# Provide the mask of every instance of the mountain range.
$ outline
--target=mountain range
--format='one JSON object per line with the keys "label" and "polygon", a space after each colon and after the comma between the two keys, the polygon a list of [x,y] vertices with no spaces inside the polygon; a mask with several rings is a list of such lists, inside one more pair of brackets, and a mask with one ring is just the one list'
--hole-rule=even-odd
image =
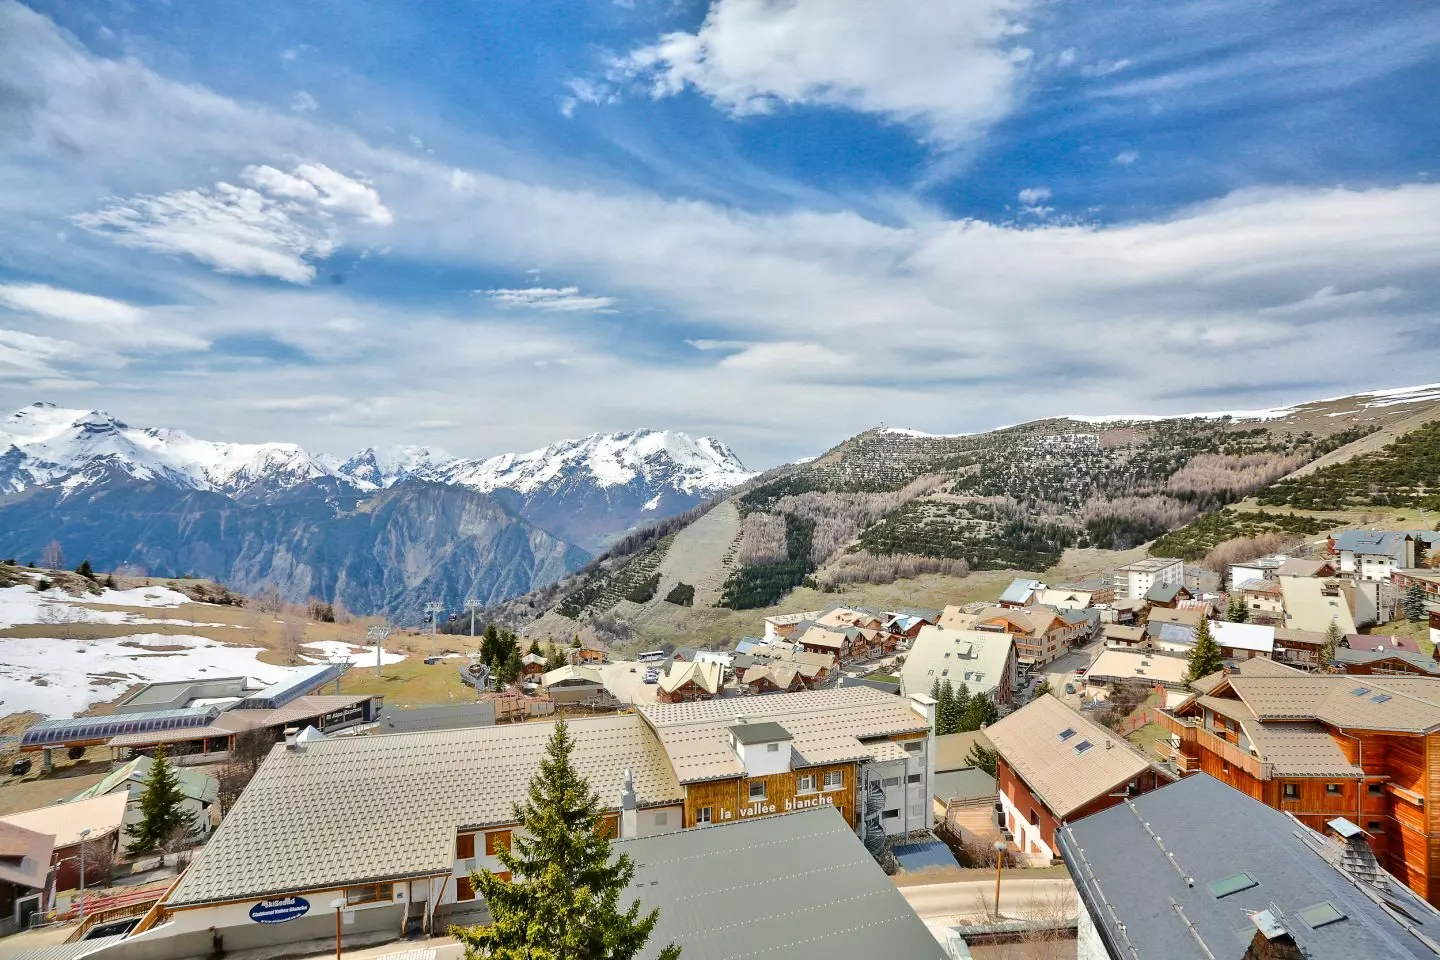
{"label": "mountain range", "polygon": [[272,584],[292,599],[336,599],[357,612],[414,613],[428,599],[454,606],[470,595],[490,603],[540,587],[576,569],[615,537],[646,521],[679,513],[752,476],[728,447],[716,440],[667,431],[644,430],[563,440],[537,451],[472,460],[423,446],[371,447],[347,457],[313,454],[292,443],[237,443],[200,440],[173,428],[131,426],[102,411],[69,409],[42,402],[23,408],[0,423],[0,554],[34,558],[53,539],[69,557],[87,557],[98,570],[133,564],[165,577],[189,573],[218,579],[241,592]]}

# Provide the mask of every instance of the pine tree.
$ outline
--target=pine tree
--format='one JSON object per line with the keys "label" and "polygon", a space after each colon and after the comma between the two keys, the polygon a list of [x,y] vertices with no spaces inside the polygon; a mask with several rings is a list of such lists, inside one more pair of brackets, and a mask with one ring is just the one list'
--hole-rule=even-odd
{"label": "pine tree", "polygon": [[1230,599],[1227,609],[1227,618],[1230,622],[1239,623],[1244,623],[1248,621],[1249,613],[1242,596],[1236,595]]}
{"label": "pine tree", "polygon": [[1326,631],[1319,653],[1319,671],[1327,673],[1331,671],[1331,665],[1337,656],[1337,652],[1343,642],[1343,635],[1338,622],[1332,620]]}
{"label": "pine tree", "polygon": [[1040,682],[1035,689],[1034,696],[1037,697],[1052,694],[1053,690],[1048,677]]}
{"label": "pine tree", "polygon": [[[485,869],[470,876],[476,891],[484,900],[493,919],[487,924],[450,930],[464,944],[466,960],[632,960],[646,944],[658,918],[658,909],[642,917],[638,899],[623,911],[618,901],[633,880],[634,866],[627,854],[612,859],[601,802],[570,764],[573,745],[563,720],[557,723],[539,770],[530,783],[527,801],[514,807],[517,823],[511,846],[496,853],[505,871],[512,875],[508,881]],[[677,960],[681,951],[673,943],[658,952],[658,960]]]}
{"label": "pine tree", "polygon": [[978,739],[973,742],[965,759],[967,765],[980,768],[993,777],[996,773],[998,755],[995,750],[983,747]]}
{"label": "pine tree", "polygon": [[533,638],[529,650],[529,655],[540,656],[542,655],[541,647],[538,638]]}
{"label": "pine tree", "polygon": [[982,694],[977,694],[970,698],[959,725],[959,732],[970,732],[979,730],[999,720],[998,709],[990,697]]}
{"label": "pine tree", "polygon": [[1417,583],[1410,586],[1404,595],[1402,603],[1407,619],[1413,621],[1426,620],[1428,613],[1425,594],[1421,586]]}
{"label": "pine tree", "polygon": [[953,698],[954,703],[953,708],[955,720],[950,732],[957,732],[963,729],[961,725],[970,709],[972,697],[967,685],[963,680],[955,690]]}
{"label": "pine tree", "polygon": [[116,589],[116,582],[112,573],[106,576],[104,583],[104,586],[109,589]]}
{"label": "pine tree", "polygon": [[958,714],[955,708],[954,692],[950,682],[947,678],[941,685],[938,698],[937,713],[937,735],[943,735],[955,732],[958,721]]}
{"label": "pine tree", "polygon": [[513,684],[522,671],[522,664],[518,646],[512,646],[506,658],[497,668],[497,676],[506,685]]}
{"label": "pine tree", "polygon": [[162,848],[182,833],[187,835],[194,830],[194,814],[183,809],[184,797],[174,768],[167,759],[163,745],[157,745],[139,804],[142,819],[125,830],[132,839],[127,848],[131,855],[147,854]]}
{"label": "pine tree", "polygon": [[1187,684],[1220,670],[1223,665],[1223,656],[1213,636],[1208,619],[1201,619],[1196,631],[1194,644],[1188,655],[1188,668],[1185,675],[1185,680]]}
{"label": "pine tree", "polygon": [[94,581],[95,577],[93,569],[87,557],[77,567],[74,572],[78,575],[87,579]]}

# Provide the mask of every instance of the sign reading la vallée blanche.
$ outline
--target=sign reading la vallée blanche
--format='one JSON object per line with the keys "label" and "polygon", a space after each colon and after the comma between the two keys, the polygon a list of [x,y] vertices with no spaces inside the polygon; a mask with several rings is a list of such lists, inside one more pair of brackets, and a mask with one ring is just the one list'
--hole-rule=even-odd
{"label": "sign reading la vall\u00e9e blanche", "polygon": [[[785,812],[822,806],[834,806],[834,801],[832,797],[824,795],[812,797],[796,797],[785,800],[784,807]],[[738,811],[740,818],[773,814],[777,812],[777,806],[773,803],[756,802],[745,806],[740,807]],[[720,817],[723,821],[733,818],[730,810],[720,810]]]}
{"label": "sign reading la vall\u00e9e blanche", "polygon": [[309,911],[310,903],[302,897],[287,897],[256,903],[249,911],[250,920],[259,923],[281,923],[301,917]]}

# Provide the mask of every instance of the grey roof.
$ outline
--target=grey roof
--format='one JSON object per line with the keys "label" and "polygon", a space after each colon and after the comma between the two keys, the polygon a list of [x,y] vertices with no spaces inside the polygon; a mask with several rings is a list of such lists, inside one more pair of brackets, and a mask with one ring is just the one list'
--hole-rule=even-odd
{"label": "grey roof", "polygon": [[882,681],[863,677],[856,677],[842,676],[837,683],[839,687],[854,687],[859,686],[877,690],[888,694],[897,695],[901,694],[901,684],[897,682]]}
{"label": "grey roof", "polygon": [[109,936],[50,945],[11,955],[8,960],[72,960],[118,943],[128,935],[123,933]]}
{"label": "grey roof", "polygon": [[1043,588],[1044,584],[1040,581],[1030,579],[1016,578],[1008,585],[999,598],[1000,602],[1023,604],[1027,602],[1034,591]]}
{"label": "grey roof", "polygon": [[792,741],[793,737],[785,728],[778,723],[772,722],[762,722],[758,723],[742,723],[729,727],[730,731],[740,743],[748,745],[784,741]]}
{"label": "grey roof", "polygon": [[430,731],[494,725],[496,716],[494,703],[489,701],[400,709],[385,707],[374,730],[375,733],[414,733]]}
{"label": "grey roof", "polygon": [[1391,659],[1403,661],[1421,672],[1434,676],[1440,676],[1440,665],[1432,657],[1418,652],[1394,649],[1380,650],[1360,650],[1344,648],[1337,648],[1334,659],[1341,664],[1363,665]]}
{"label": "grey roof", "polygon": [[1182,584],[1169,583],[1171,584],[1155,584],[1147,593],[1145,599],[1150,602],[1163,603],[1173,601],[1183,588]]}
{"label": "grey roof", "polygon": [[959,799],[972,799],[984,797],[994,798],[997,793],[997,784],[995,778],[978,767],[966,767],[961,769],[936,773],[933,779],[932,794],[943,801]]}
{"label": "grey roof", "polygon": [[659,908],[659,919],[640,957],[650,960],[671,942],[680,946],[684,960],[735,960],[742,957],[772,960],[874,960],[878,957],[944,960],[945,952],[834,808],[820,808],[712,827],[615,842],[612,850],[629,855],[636,868],[632,887],[644,910]]}
{"label": "grey roof", "polygon": [[1153,639],[1172,643],[1189,645],[1195,642],[1196,628],[1182,624],[1161,622],[1147,627],[1147,631]]}
{"label": "grey roof", "polygon": [[[1333,865],[1334,843],[1303,827],[1298,821],[1204,774],[1196,774],[1061,828],[1058,841],[1086,907],[1113,957],[1198,958],[1206,956],[1193,937],[1198,937],[1214,957],[1241,957],[1256,931],[1249,914],[1270,909],[1310,960],[1351,960],[1363,957],[1435,957],[1435,952],[1403,926],[1402,921],[1366,893],[1375,889]],[[1440,913],[1391,877],[1382,896],[1414,919],[1413,926],[1432,942],[1440,938]],[[1325,902],[1332,904],[1345,918],[1314,929],[1301,918],[1300,911]],[[1222,897],[1212,894],[1210,884],[1247,872],[1256,885]]]}
{"label": "grey roof", "polygon": [[1335,548],[1337,552],[1348,551],[1363,555],[1375,555],[1394,556],[1401,550],[1401,545],[1410,534],[1403,532],[1364,530],[1345,530],[1337,537]]}
{"label": "grey roof", "polygon": [[[551,721],[410,734],[330,738],[295,749],[273,748],[240,799],[167,900],[172,904],[198,904],[427,875],[448,874],[453,867],[457,829],[513,823],[513,804],[523,800],[556,725]],[[609,809],[617,809],[624,770],[631,769],[640,806],[678,804],[684,795],[658,741],[638,715],[571,720],[572,762]]]}

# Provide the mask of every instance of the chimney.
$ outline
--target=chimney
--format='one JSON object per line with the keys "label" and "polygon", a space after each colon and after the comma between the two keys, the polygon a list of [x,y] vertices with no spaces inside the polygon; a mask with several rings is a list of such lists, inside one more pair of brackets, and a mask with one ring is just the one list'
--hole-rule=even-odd
{"label": "chimney", "polygon": [[298,739],[300,731],[298,727],[287,727],[284,732],[285,745],[287,750],[293,751],[297,751],[300,745]]}
{"label": "chimney", "polygon": [[909,697],[911,709],[925,719],[928,724],[933,728],[935,721],[935,716],[937,701],[925,694],[913,694]]}
{"label": "chimney", "polygon": [[623,773],[620,797],[620,828],[619,837],[624,838],[630,838],[638,835],[638,818],[637,799],[633,781],[632,770],[627,767]]}
{"label": "chimney", "polygon": [[1114,745],[1111,739],[1107,738],[1105,742],[1105,746],[1106,750],[1113,749]]}

